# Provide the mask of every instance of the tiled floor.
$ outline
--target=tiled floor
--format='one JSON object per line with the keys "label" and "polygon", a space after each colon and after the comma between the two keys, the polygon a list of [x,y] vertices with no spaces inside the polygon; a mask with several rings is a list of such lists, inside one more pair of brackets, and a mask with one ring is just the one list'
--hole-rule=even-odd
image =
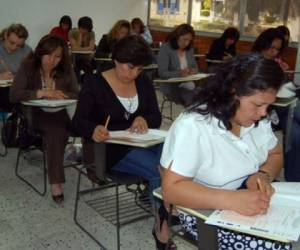
{"label": "tiled floor", "polygon": [[[100,249],[92,240],[76,226],[73,220],[73,215],[76,185],[78,172],[71,168],[66,169],[66,183],[64,187],[65,201],[62,205],[57,205],[53,202],[49,190],[45,197],[41,197],[15,176],[14,171],[17,153],[17,149],[9,149],[7,156],[0,159],[0,250],[62,250],[66,249],[79,250],[89,250]],[[151,234],[154,221],[153,217],[122,227],[121,232],[121,249],[131,250],[142,249],[155,249],[154,241]],[[80,219],[95,235],[100,240],[110,249],[116,249],[116,228],[106,221],[83,202],[80,202]],[[23,170],[22,174],[34,181],[36,184],[42,183],[41,166],[41,155],[35,152],[32,156],[36,161],[29,161],[23,160],[21,164]],[[175,239],[179,249],[191,250],[196,248],[195,247],[181,239]],[[165,121],[162,126],[165,128],[169,127],[170,121]],[[84,185],[91,186],[90,182],[85,180]],[[0,144],[0,153],[3,148]],[[177,106],[176,111],[180,112]]]}

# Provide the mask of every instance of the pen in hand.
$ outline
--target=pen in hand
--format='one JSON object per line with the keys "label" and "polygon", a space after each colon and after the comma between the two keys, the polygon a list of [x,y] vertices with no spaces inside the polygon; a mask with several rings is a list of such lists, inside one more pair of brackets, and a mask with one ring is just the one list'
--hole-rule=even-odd
{"label": "pen in hand", "polygon": [[109,114],[106,120],[104,128],[107,129],[110,119],[110,115]]}
{"label": "pen in hand", "polygon": [[258,177],[257,182],[258,188],[261,193],[264,193],[260,179]]}

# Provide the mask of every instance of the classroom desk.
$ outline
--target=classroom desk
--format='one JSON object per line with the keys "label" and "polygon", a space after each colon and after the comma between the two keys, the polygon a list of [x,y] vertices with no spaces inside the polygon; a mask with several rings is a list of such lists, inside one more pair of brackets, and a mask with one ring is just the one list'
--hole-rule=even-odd
{"label": "classroom desk", "polygon": [[223,60],[219,60],[209,59],[207,57],[206,62],[208,63],[217,64],[221,64],[225,62]]}
{"label": "classroom desk", "polygon": [[284,73],[289,74],[299,74],[300,72],[300,71],[290,70],[285,70]]}
{"label": "classroom desk", "polygon": [[[112,60],[112,58],[106,57],[95,57],[94,59],[95,61],[104,62],[111,62]],[[153,70],[158,68],[158,65],[156,64],[150,64],[148,65],[143,67],[143,69],[149,70]]]}
{"label": "classroom desk", "polygon": [[144,70],[153,70],[158,69],[158,65],[154,63],[152,64],[150,64],[143,67]]}
{"label": "classroom desk", "polygon": [[206,54],[194,54],[194,57],[197,58],[206,57]]}
{"label": "classroom desk", "polygon": [[112,60],[112,58],[108,57],[95,57],[94,59],[95,61],[104,62],[106,61],[111,62]]}
{"label": "classroom desk", "polygon": [[[197,226],[198,240],[197,245],[199,250],[216,250],[218,249],[217,240],[217,227],[215,226],[209,225],[204,223],[204,222],[211,214],[214,210],[208,209],[193,209],[180,206],[176,206],[176,210],[182,211],[195,217],[197,221]],[[263,233],[255,233],[251,231],[243,230],[240,230],[235,232],[238,232],[243,233],[266,239],[273,240],[277,240],[275,239],[267,236],[262,234]],[[157,198],[162,200],[162,197],[161,188],[158,188],[153,191],[153,195]],[[299,241],[293,243],[293,247],[299,246]],[[281,242],[287,243],[290,241],[283,241]]]}
{"label": "classroom desk", "polygon": [[93,51],[77,50],[71,50],[70,52],[73,54],[94,54],[95,53],[94,49]]}
{"label": "classroom desk", "polygon": [[[218,250],[217,239],[217,227],[205,224],[204,222],[214,210],[197,209],[193,209],[187,208],[180,206],[176,206],[176,210],[177,209],[192,215],[196,218],[197,222],[197,227],[198,239],[197,246],[199,250]],[[158,188],[153,191],[153,195],[157,198],[162,200],[161,188]]]}
{"label": "classroom desk", "polygon": [[181,83],[185,82],[196,81],[204,79],[214,74],[199,73],[197,74],[185,77],[181,77],[165,79],[153,79],[154,83]]}

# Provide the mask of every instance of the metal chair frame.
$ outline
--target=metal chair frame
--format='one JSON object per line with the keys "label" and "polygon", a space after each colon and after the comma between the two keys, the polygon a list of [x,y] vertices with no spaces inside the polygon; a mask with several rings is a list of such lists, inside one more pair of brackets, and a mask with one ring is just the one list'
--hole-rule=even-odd
{"label": "metal chair frame", "polygon": [[[92,193],[110,188],[114,188],[115,190],[114,201],[115,199],[115,222],[108,219],[107,220],[116,226],[117,238],[117,249],[120,250],[120,228],[125,225],[136,221],[142,219],[152,216],[152,209],[149,200],[145,200],[139,203],[138,194],[138,188],[134,190],[127,186],[134,184],[140,185],[146,182],[144,179],[138,176],[117,171],[106,171],[105,150],[105,143],[100,143],[95,145],[95,164],[82,167],[79,172],[78,177],[75,202],[74,214],[73,218],[76,225],[89,236],[103,249],[107,249],[104,245],[81,224],[78,219],[78,207],[80,198],[89,193]],[[120,206],[120,200],[126,192],[121,193],[119,188],[122,186],[126,186],[127,192],[134,192],[134,201],[136,205],[144,211],[142,215],[136,217],[136,218],[128,220],[124,222],[121,221]],[[95,188],[91,188],[80,190],[81,182],[81,177],[86,169],[92,169],[96,171],[97,175],[105,184]],[[94,207],[91,205],[99,214],[102,212],[101,208],[96,210],[97,204],[104,204],[103,200],[107,198],[108,196],[99,199],[91,201],[96,205]],[[128,218],[128,210],[130,210],[129,204],[126,208]],[[134,212],[136,216],[136,210],[131,212]],[[128,198],[132,200],[131,196]]]}

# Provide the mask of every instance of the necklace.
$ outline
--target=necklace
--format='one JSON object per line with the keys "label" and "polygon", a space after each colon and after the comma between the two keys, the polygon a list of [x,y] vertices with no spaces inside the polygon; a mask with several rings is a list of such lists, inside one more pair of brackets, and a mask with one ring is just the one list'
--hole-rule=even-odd
{"label": "necklace", "polygon": [[53,78],[51,78],[53,77],[49,78],[49,80],[45,81],[44,75],[41,69],[40,72],[41,76],[42,88],[44,90],[55,90],[55,82]]}
{"label": "necklace", "polygon": [[129,119],[132,113],[132,109],[134,100],[134,97],[129,97],[128,99],[127,97],[128,105],[128,109],[125,108],[124,117],[126,120],[130,120]]}

